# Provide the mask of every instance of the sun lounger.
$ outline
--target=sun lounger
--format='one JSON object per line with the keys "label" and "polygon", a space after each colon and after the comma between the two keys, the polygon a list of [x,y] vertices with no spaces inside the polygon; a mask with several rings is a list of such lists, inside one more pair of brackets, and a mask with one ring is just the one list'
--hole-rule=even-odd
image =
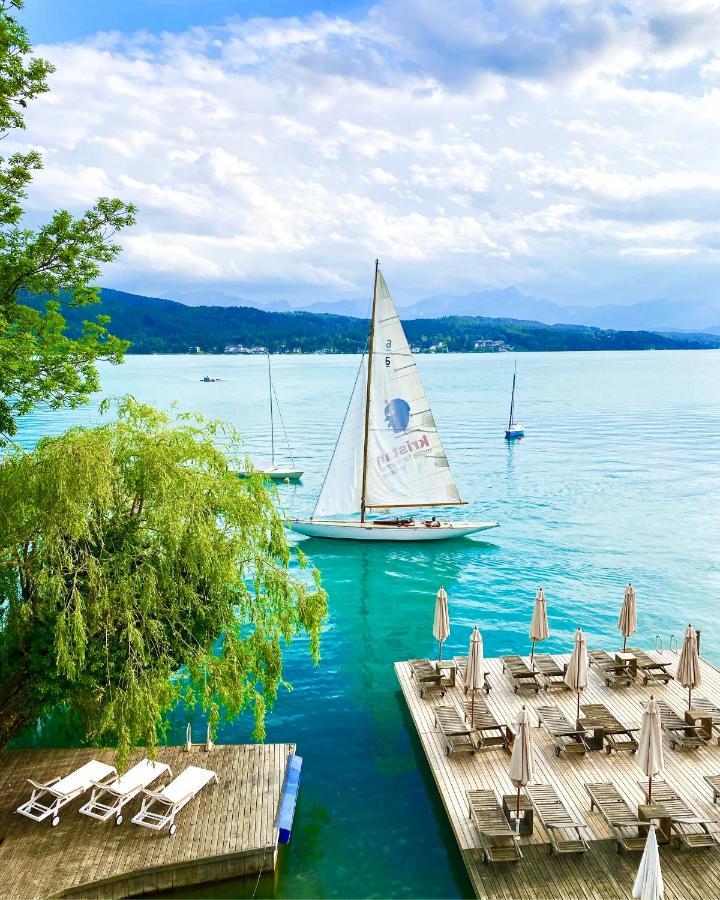
{"label": "sun lounger", "polygon": [[593,735],[585,739],[589,749],[605,749],[608,755],[613,751],[629,751],[634,754],[638,748],[638,744],[634,734],[640,728],[624,726],[603,704],[586,704],[581,706],[582,724],[587,731],[593,731]]}
{"label": "sun lounger", "polygon": [[678,745],[681,749],[696,749],[707,744],[707,739],[701,729],[684,721],[664,700],[657,700],[661,721],[662,731],[668,736],[672,750]]}
{"label": "sun lounger", "polygon": [[455,706],[439,706],[434,708],[435,724],[440,731],[444,741],[447,755],[449,756],[457,752],[467,752],[474,753],[477,748],[474,732],[470,725],[462,720]]}
{"label": "sun lounger", "polygon": [[[689,849],[698,849],[716,846],[718,842],[716,837],[717,829],[711,832],[710,825],[717,826],[717,823],[701,815],[694,809],[676,792],[674,788],[662,780],[654,779],[652,785],[652,803],[664,809],[667,813],[671,820],[671,826],[678,847],[684,846]],[[639,782],[647,799],[647,791],[648,785],[646,781]]]}
{"label": "sun lounger", "polygon": [[643,852],[646,844],[647,823],[640,820],[612,783],[591,783],[584,786],[590,798],[590,811],[596,808],[612,828],[619,852],[621,850]]}
{"label": "sun lounger", "polygon": [[522,858],[517,836],[504,814],[499,801],[494,791],[485,789],[467,791],[469,815],[478,832],[485,862],[501,862],[516,861]]}
{"label": "sun lounger", "polygon": [[123,775],[103,784],[94,782],[91,798],[79,811],[83,814],[104,822],[114,816],[117,826],[123,822],[122,808],[131,800],[166,772],[172,775],[170,767],[164,763],[144,759]]}
{"label": "sun lounger", "polygon": [[632,654],[636,657],[638,669],[642,672],[644,684],[666,684],[670,681],[674,680],[673,676],[667,671],[671,664],[660,661],[652,657],[644,651],[638,648],[628,648],[627,652]]}
{"label": "sun lounger", "polygon": [[536,709],[541,725],[551,736],[555,745],[555,752],[558,757],[564,752],[578,754],[584,754],[587,748],[585,741],[586,735],[585,731],[572,725],[561,710],[556,706],[543,706]]}
{"label": "sun lounger", "polygon": [[169,824],[169,832],[172,836],[176,832],[175,818],[185,805],[191,800],[212,780],[218,783],[218,776],[213,771],[191,765],[156,793],[145,788],[141,809],[132,819],[133,823],[158,831]]}
{"label": "sun lounger", "polygon": [[[455,656],[454,660],[456,667],[457,678],[462,686],[463,683],[464,675],[467,664],[468,658],[467,656]],[[483,672],[483,678],[484,682],[483,689],[486,694],[489,694],[491,689],[491,685],[489,681],[487,672]],[[467,689],[463,687],[464,692],[467,693]]]}
{"label": "sun lounger", "polygon": [[564,680],[567,669],[567,663],[561,666],[550,654],[536,654],[534,657],[534,663],[541,674],[545,683],[544,686],[546,691],[552,688],[558,688],[562,690],[571,690]]}
{"label": "sun lounger", "polygon": [[588,827],[585,821],[575,819],[570,813],[557,794],[553,785],[534,784],[525,786],[525,791],[533,807],[550,839],[550,851],[559,853],[578,853],[585,852],[590,848],[582,831]]}
{"label": "sun lounger", "polygon": [[713,792],[713,803],[716,804],[720,795],[720,775],[705,775],[704,779],[709,785]]}
{"label": "sun lounger", "polygon": [[444,680],[441,673],[436,667],[434,663],[427,659],[414,659],[409,661],[411,672],[411,677],[417,681],[419,689],[420,696],[424,698],[428,695],[439,693],[441,697],[444,697],[446,691],[447,685]]}
{"label": "sun lounger", "polygon": [[512,682],[514,691],[517,694],[519,690],[526,689],[534,690],[537,695],[543,684],[540,674],[529,667],[519,655],[501,656],[503,671],[508,673]]}
{"label": "sun lounger", "polygon": [[601,672],[606,684],[609,687],[624,686],[629,686],[633,684],[635,679],[631,671],[626,666],[614,659],[604,650],[592,650],[588,652],[589,662]]}
{"label": "sun lounger", "polygon": [[473,699],[468,697],[465,704],[465,719],[466,723],[472,722],[473,729],[476,733],[478,749],[501,748],[508,751],[515,737],[510,728],[497,722],[495,717],[489,708],[484,698],[477,696]]}
{"label": "sun lounger", "polygon": [[42,821],[50,816],[52,827],[58,826],[59,820],[59,812],[62,807],[108,777],[117,774],[115,767],[93,760],[63,778],[57,777],[44,784],[28,779],[33,789],[30,799],[17,808],[17,812],[36,821]]}

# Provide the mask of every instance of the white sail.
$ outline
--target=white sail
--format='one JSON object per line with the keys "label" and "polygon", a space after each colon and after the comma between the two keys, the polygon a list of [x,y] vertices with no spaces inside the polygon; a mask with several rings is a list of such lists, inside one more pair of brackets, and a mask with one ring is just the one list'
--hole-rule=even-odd
{"label": "white sail", "polygon": [[357,374],[355,385],[330,465],[313,513],[313,517],[325,517],[343,514],[350,515],[358,513],[361,505],[364,435],[367,371],[364,355]]}
{"label": "white sail", "polygon": [[419,374],[393,301],[382,274],[378,272],[377,279],[369,411],[369,426],[365,501],[368,508],[392,506],[446,505],[462,502],[451,472]]}

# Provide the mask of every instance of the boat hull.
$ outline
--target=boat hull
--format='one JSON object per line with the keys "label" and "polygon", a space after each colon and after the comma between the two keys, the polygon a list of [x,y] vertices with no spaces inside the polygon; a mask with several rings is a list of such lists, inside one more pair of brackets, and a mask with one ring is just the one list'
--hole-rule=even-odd
{"label": "boat hull", "polygon": [[[253,473],[261,476],[265,479],[277,483],[292,482],[296,482],[301,480],[303,474],[303,470],[266,470],[259,468],[253,471]],[[247,472],[240,470],[235,470],[234,474],[241,479],[247,477]]]}
{"label": "boat hull", "polygon": [[354,521],[308,520],[291,519],[288,526],[293,532],[311,537],[345,540],[407,542],[444,540],[463,537],[475,533],[497,527],[499,523],[489,522],[443,522],[437,527],[428,527],[421,523],[410,526],[396,526],[382,525],[370,522],[362,523]]}

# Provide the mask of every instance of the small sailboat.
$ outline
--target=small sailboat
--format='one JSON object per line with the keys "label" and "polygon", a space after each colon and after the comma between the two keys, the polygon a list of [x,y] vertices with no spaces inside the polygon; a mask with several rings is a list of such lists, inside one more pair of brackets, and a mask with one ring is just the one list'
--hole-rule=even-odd
{"label": "small sailboat", "polygon": [[309,519],[292,519],[289,524],[293,531],[307,536],[355,540],[422,541],[459,537],[495,527],[496,522],[442,521],[433,516],[418,520],[408,515],[385,518],[368,518],[369,513],[388,514],[390,510],[437,507],[463,504],[448,463],[425,392],[392,298],[376,261],[372,310],[367,354],[363,354],[351,397],[330,464],[312,515]]}
{"label": "small sailboat", "polygon": [[515,411],[516,368],[516,363],[513,377],[512,390],[510,411],[508,425],[505,431],[505,440],[515,440],[524,436],[524,428],[522,424],[516,421],[514,417]]}
{"label": "small sailboat", "polygon": [[[265,462],[253,461],[253,467],[254,473],[259,474],[274,482],[298,482],[301,478],[304,472],[297,468],[283,420],[273,383],[270,354],[267,352],[270,417],[271,443],[271,459]],[[290,459],[290,466],[276,463],[275,438],[275,428],[274,411],[276,405],[284,434]],[[247,473],[243,470],[234,470],[239,477],[244,477]]]}

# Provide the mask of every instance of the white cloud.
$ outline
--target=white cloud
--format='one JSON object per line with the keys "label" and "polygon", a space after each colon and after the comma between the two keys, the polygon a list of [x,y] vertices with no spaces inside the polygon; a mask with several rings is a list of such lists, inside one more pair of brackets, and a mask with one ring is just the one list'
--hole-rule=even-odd
{"label": "white cloud", "polygon": [[466,0],[440,5],[429,0],[385,0],[356,19],[313,14],[304,18],[232,20],[215,28],[197,28],[180,35],[100,35],[86,42],[39,48],[57,64],[51,92],[32,106],[23,145],[43,145],[46,167],[34,184],[30,200],[35,213],[65,204],[79,210],[99,194],[117,194],[140,207],[140,223],[124,241],[127,253],[107,274],[107,283],[132,288],[152,281],[157,292],[213,283],[241,294],[270,284],[291,298],[352,295],[366,290],[371,262],[379,253],[398,295],[407,298],[509,282],[550,295],[603,299],[626,278],[651,298],[662,291],[668,266],[716,265],[720,186],[720,103],[717,4],[696,0],[643,0],[624,8],[596,0],[510,0],[491,13]]}

